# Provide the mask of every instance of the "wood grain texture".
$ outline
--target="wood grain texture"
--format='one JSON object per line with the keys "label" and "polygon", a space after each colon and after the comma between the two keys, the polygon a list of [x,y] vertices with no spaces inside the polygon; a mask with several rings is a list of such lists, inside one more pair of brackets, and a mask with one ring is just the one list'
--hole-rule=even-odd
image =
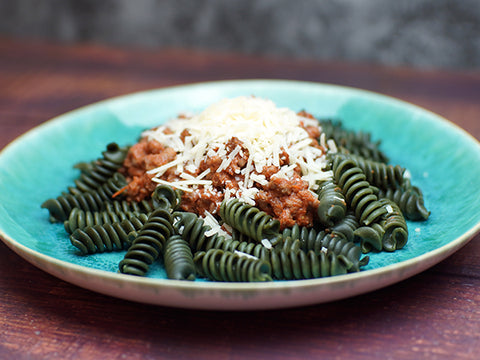
{"label": "wood grain texture", "polygon": [[[340,301],[314,306],[283,310],[255,312],[217,312],[184,310],[139,304],[105,296],[74,286],[40,271],[0,243],[0,359],[237,359],[252,358],[297,359],[319,358],[332,359],[476,359],[480,350],[480,237],[478,233],[468,245],[435,267],[401,283],[367,294]],[[325,63],[206,53],[171,49],[162,51],[126,50],[84,45],[66,47],[45,43],[21,42],[0,37],[0,148],[31,128],[57,115],[89,103],[132,92],[171,85],[201,81],[243,78],[277,78],[316,81],[359,87],[395,96],[439,113],[480,139],[480,103],[480,73],[424,72],[398,68],[383,68],[366,65]]]}

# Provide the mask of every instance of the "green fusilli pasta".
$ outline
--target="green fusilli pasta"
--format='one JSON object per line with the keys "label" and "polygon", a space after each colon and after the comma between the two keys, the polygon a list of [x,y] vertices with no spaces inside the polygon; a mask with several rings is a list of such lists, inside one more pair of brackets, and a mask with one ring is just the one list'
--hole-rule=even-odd
{"label": "green fusilli pasta", "polygon": [[254,206],[241,202],[236,197],[222,202],[220,209],[220,215],[223,221],[237,230],[260,243],[263,239],[267,239],[276,242],[279,235],[280,225],[279,221],[274,219]]}
{"label": "green fusilli pasta", "polygon": [[206,252],[201,251],[194,254],[194,262],[196,266],[197,273],[201,276],[215,281],[230,282],[256,282],[271,281],[271,270],[269,264],[263,260],[247,256],[240,255],[237,253],[226,251],[219,249],[211,249]]}

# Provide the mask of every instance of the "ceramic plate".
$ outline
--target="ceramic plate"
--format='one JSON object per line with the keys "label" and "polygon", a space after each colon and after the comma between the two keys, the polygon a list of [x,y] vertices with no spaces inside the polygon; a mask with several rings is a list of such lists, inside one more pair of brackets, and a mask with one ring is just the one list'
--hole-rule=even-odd
{"label": "ceramic plate", "polygon": [[[267,80],[243,80],[194,84],[143,92],[104,101],[59,116],[30,131],[13,142],[0,153],[0,235],[8,246],[32,264],[66,281],[91,290],[117,297],[146,303],[186,308],[226,310],[269,309],[305,305],[341,299],[374,290],[401,281],[430,267],[444,259],[466,244],[480,228],[480,145],[475,139],[448,121],[426,110],[383,95],[356,89],[315,83]],[[219,99],[251,94],[271,99],[279,106],[298,111],[305,109],[316,116],[341,119],[347,128],[371,132],[373,140],[381,140],[381,147],[393,162],[410,169],[413,183],[424,190],[425,204],[432,214],[427,222],[409,222],[409,241],[404,249],[391,253],[372,254],[368,266],[361,272],[321,279],[262,283],[217,283],[201,281],[192,282],[167,280],[161,266],[154,265],[146,278],[117,274],[118,262],[123,258],[124,252],[80,256],[69,242],[62,224],[51,224],[48,220],[48,211],[39,207],[43,200],[58,196],[78,174],[72,165],[79,162],[98,158],[108,142],[114,141],[122,145],[134,143],[142,130],[162,123],[183,111],[198,112]]]}

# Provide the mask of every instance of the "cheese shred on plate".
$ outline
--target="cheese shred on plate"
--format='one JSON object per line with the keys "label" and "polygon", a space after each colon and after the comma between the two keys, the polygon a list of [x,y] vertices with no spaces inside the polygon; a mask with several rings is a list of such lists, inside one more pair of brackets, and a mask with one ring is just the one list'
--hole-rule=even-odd
{"label": "cheese shred on plate", "polygon": [[[318,120],[304,112],[297,113],[287,108],[277,107],[273,101],[256,97],[239,97],[230,99],[225,99],[213,104],[200,113],[192,115],[181,115],[156,128],[143,132],[142,137],[148,141],[155,141],[167,148],[173,149],[175,156],[158,166],[146,170],[146,174],[157,184],[168,184],[183,191],[188,198],[188,193],[203,193],[203,199],[211,197],[218,207],[223,199],[233,197],[252,205],[262,204],[265,209],[276,215],[268,204],[268,197],[265,192],[274,191],[283,194],[278,188],[288,186],[290,180],[299,184],[315,198],[320,181],[331,178],[331,172],[323,170],[326,164],[325,155],[328,147],[334,149],[335,145],[321,141],[321,131]],[[215,215],[217,209],[206,207],[201,215],[205,217],[205,211]]]}

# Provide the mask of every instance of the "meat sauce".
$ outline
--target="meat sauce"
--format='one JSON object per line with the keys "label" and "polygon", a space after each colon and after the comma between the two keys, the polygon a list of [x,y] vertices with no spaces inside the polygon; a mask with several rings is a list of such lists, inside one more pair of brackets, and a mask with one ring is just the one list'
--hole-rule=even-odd
{"label": "meat sauce", "polygon": [[138,202],[146,198],[150,197],[157,184],[151,180],[154,177],[146,172],[176,159],[176,153],[173,148],[165,147],[155,140],[149,141],[143,137],[139,142],[130,148],[124,161],[123,166],[119,171],[123,173],[126,177],[128,184],[125,190],[127,196],[127,200]]}
{"label": "meat sauce", "polygon": [[[308,183],[301,179],[300,170],[296,171],[293,178],[287,179],[274,175],[279,171],[279,167],[273,166],[265,166],[262,172],[268,182],[264,185],[254,183],[258,190],[255,199],[256,205],[259,209],[276,218],[280,221],[281,229],[295,225],[310,227],[315,222],[316,210],[319,204],[318,197],[308,189]],[[226,168],[217,172],[223,161],[219,156],[213,156],[202,161],[196,173],[189,173],[195,177],[209,169],[209,173],[203,179],[212,181],[212,186],[207,188],[200,185],[195,191],[183,191],[182,200],[180,206],[182,210],[195,213],[204,216],[206,211],[212,214],[217,214],[227,188],[233,193],[239,190],[239,183],[245,179],[240,173],[247,163],[249,152],[238,138],[232,137],[226,145],[227,155],[240,145],[241,150]],[[137,202],[149,197],[158,184],[152,180],[153,176],[146,172],[176,159],[176,153],[172,148],[166,147],[154,140],[150,141],[143,137],[139,142],[131,147],[120,171],[127,177],[128,186],[124,189],[128,200]],[[312,139],[312,146],[321,148],[316,140],[321,135],[317,126],[306,126],[302,125]],[[170,182],[181,178],[171,169],[162,175],[162,179]],[[289,163],[288,155],[284,150],[280,155],[280,166]],[[301,116],[310,117],[309,113],[301,112]],[[188,133],[181,136],[182,141]]]}
{"label": "meat sauce", "polygon": [[299,175],[294,175],[294,178],[288,179],[272,176],[269,181],[257,194],[255,198],[258,208],[279,219],[282,229],[286,227],[291,227],[296,224],[309,227],[313,225],[314,217],[319,204],[318,197],[313,194],[308,188],[308,183],[302,180]]}

